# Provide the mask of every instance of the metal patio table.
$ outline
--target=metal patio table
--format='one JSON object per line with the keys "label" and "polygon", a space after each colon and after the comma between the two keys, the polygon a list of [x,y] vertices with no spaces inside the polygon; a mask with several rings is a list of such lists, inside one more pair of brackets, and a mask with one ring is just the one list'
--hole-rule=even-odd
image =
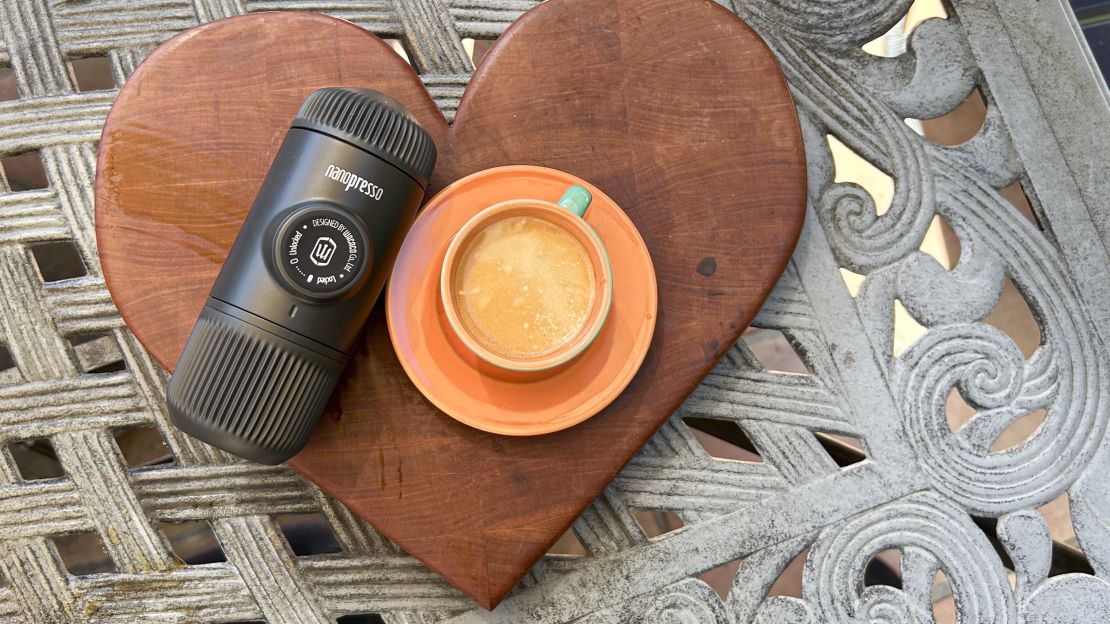
{"label": "metal patio table", "polygon": [[[486,613],[287,468],[246,464],[185,437],[166,422],[165,375],[131,336],[112,305],[96,260],[92,197],[96,143],[115,90],[77,91],[66,59],[106,55],[119,86],[154,45],[189,26],[243,12],[278,9],[317,10],[350,20],[386,38],[401,39],[433,96],[450,118],[473,69],[461,40],[495,38],[532,0],[3,0],[0,4],[0,66],[11,66],[21,97],[0,103],[0,158],[37,150],[49,183],[45,189],[13,191],[0,179],[0,341],[14,364],[0,373],[0,622],[329,622],[356,613],[378,613],[387,622],[931,622],[934,580],[943,571],[960,622],[1110,622],[1110,446],[1105,441],[1110,403],[1110,166],[1110,97],[1066,3],[1059,0],[960,0],[947,5],[948,18],[921,23],[901,56],[880,59],[859,48],[900,21],[910,5],[906,0],[750,0],[723,2],[762,33],[782,62],[803,122],[810,176],[807,224],[790,267],[754,324],[783,332],[811,373],[793,376],[766,370],[743,339],[573,527],[588,555],[544,558],[495,613]],[[986,121],[975,138],[956,146],[934,145],[903,120],[936,118],[954,109],[977,86],[987,105]],[[173,520],[208,520],[228,561],[181,566],[153,525]],[[828,134],[894,179],[894,199],[882,215],[862,187],[835,181]],[[323,512],[343,550],[334,554],[297,557],[281,538],[273,517],[292,512]],[[1008,335],[982,320],[997,304],[1005,278],[1014,284],[1040,326],[1040,345],[1027,358]],[[715,460],[695,441],[683,418],[709,419],[743,427],[763,462]],[[117,571],[75,576],[64,567],[53,538],[79,532],[98,535]],[[160,428],[175,461],[155,468],[130,469],[113,432],[141,426]],[[10,444],[46,438],[65,472],[55,479],[23,479]],[[960,261],[950,272],[918,248],[935,215],[943,217],[960,241]],[[67,244],[82,259],[88,274],[43,282],[39,245]],[[1067,493],[1077,544],[1054,545],[1038,507]],[[864,571],[874,554],[901,550],[901,587],[864,584]],[[672,511],[686,526],[650,539],[633,519],[632,507]],[[898,302],[927,330],[913,345],[894,356],[892,309]],[[1016,447],[991,453],[992,442],[1018,418],[1044,409],[1044,423]],[[766,595],[783,567],[805,552],[802,598]],[[866,458],[849,465],[835,461],[815,431],[859,439]],[[726,601],[695,577],[734,559],[741,561]],[[954,388],[977,413],[958,433],[946,423],[945,403]],[[998,190],[1019,182],[1036,218],[1026,219]],[[866,277],[853,295],[841,270]],[[1080,563],[1059,575],[1061,551]]]}

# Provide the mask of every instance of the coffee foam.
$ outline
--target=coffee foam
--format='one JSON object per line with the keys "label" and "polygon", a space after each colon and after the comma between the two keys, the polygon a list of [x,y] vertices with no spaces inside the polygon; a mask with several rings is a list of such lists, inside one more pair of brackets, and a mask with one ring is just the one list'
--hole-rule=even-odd
{"label": "coffee foam", "polygon": [[461,322],[473,338],[486,349],[505,357],[520,359],[541,357],[555,352],[578,334],[588,320],[595,298],[595,276],[588,251],[573,235],[557,225],[536,217],[512,216],[493,222],[475,235],[461,254],[454,278],[454,295]]}

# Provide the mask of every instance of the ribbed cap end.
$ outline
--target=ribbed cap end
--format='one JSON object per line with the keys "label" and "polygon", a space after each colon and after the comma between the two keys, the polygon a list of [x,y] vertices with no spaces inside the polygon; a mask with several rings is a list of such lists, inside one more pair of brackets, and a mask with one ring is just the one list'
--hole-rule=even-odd
{"label": "ribbed cap end", "polygon": [[375,90],[338,87],[328,87],[316,91],[308,96],[293,122],[292,126],[311,129],[334,135],[359,147],[389,162],[406,173],[422,186],[426,186],[435,166],[437,151],[433,140],[411,114],[397,101]]}
{"label": "ribbed cap end", "polygon": [[342,365],[285,339],[206,306],[202,311],[169,383],[166,400],[171,419],[179,429],[212,445],[259,463],[276,464],[293,456],[305,446],[338,380]]}

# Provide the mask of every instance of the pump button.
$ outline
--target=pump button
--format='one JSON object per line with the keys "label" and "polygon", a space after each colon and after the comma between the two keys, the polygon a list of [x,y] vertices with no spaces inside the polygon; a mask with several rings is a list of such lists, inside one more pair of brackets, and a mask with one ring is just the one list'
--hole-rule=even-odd
{"label": "pump button", "polygon": [[356,217],[336,208],[320,206],[312,206],[294,212],[280,227],[274,254],[275,264],[287,283],[294,291],[312,298],[331,298],[345,292],[357,283],[368,268],[372,255],[367,237]]}

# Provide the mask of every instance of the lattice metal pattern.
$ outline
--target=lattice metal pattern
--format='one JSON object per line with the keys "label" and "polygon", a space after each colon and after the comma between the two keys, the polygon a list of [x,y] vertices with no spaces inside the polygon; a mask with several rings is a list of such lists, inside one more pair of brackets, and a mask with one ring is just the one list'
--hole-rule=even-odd
{"label": "lattice metal pattern", "polygon": [[[533,0],[141,0],[134,2],[6,0],[0,3],[0,64],[13,70],[20,98],[0,103],[0,158],[36,152],[49,182],[44,189],[12,191],[0,176],[0,343],[15,365],[0,372],[0,622],[329,622],[348,614],[379,612],[387,622],[849,622],[930,622],[934,578],[943,571],[961,622],[1110,621],[1109,448],[1106,444],[1110,281],[1106,246],[1110,101],[1063,3],[964,0],[913,30],[908,49],[892,59],[867,55],[859,47],[899,22],[909,0],[749,0],[731,6],[762,33],[780,57],[800,110],[810,165],[810,213],[797,255],[755,324],[782,332],[810,372],[800,376],[769,371],[743,340],[573,527],[587,555],[545,558],[497,612],[489,615],[287,468],[248,465],[180,434],[165,420],[165,375],[125,329],[108,296],[96,259],[92,201],[96,140],[115,91],[77,92],[66,63],[73,57],[108,56],[118,86],[152,47],[185,27],[243,12],[279,9],[319,10],[357,23],[386,38],[400,39],[435,99],[450,117],[473,68],[462,39],[494,38]],[[1072,522],[1094,573],[1048,577],[1052,552],[1047,525],[1034,508],[1069,493]],[[976,86],[988,105],[986,122],[975,138],[955,147],[933,145],[903,120],[937,118],[957,107]],[[1040,325],[1041,342],[1027,358],[1006,334],[982,321],[999,300],[1004,278],[1014,283]],[[828,135],[893,178],[895,199],[884,213],[859,186],[836,181]],[[318,512],[326,516],[341,552],[300,557],[289,548],[275,519],[279,514]],[[182,566],[159,523],[208,521],[227,562]],[[55,538],[86,532],[99,537],[116,570],[78,576],[67,571]],[[138,426],[160,429],[174,461],[150,468],[131,469],[115,434]],[[758,463],[714,458],[685,422],[740,428]],[[65,475],[46,479],[25,479],[11,447],[35,440],[53,447]],[[960,263],[950,271],[917,249],[938,214],[961,242]],[[35,251],[43,244],[72,245],[87,273],[54,280]],[[864,571],[873,555],[899,548],[902,587],[863,585]],[[1042,408],[1045,422],[1018,446],[992,454],[990,445],[1013,421]],[[927,330],[908,349],[894,356],[892,311],[897,301]],[[766,596],[785,567],[806,552],[802,597]],[[860,440],[866,459],[837,463],[816,431]],[[650,538],[634,513],[643,509],[672,512],[685,526]],[[696,576],[734,560],[741,562],[724,601]],[[945,402],[953,388],[978,413],[956,433],[946,423]],[[1026,219],[998,191],[1018,181],[1033,206],[1036,224]],[[848,290],[842,269],[863,277],[858,292]]]}

